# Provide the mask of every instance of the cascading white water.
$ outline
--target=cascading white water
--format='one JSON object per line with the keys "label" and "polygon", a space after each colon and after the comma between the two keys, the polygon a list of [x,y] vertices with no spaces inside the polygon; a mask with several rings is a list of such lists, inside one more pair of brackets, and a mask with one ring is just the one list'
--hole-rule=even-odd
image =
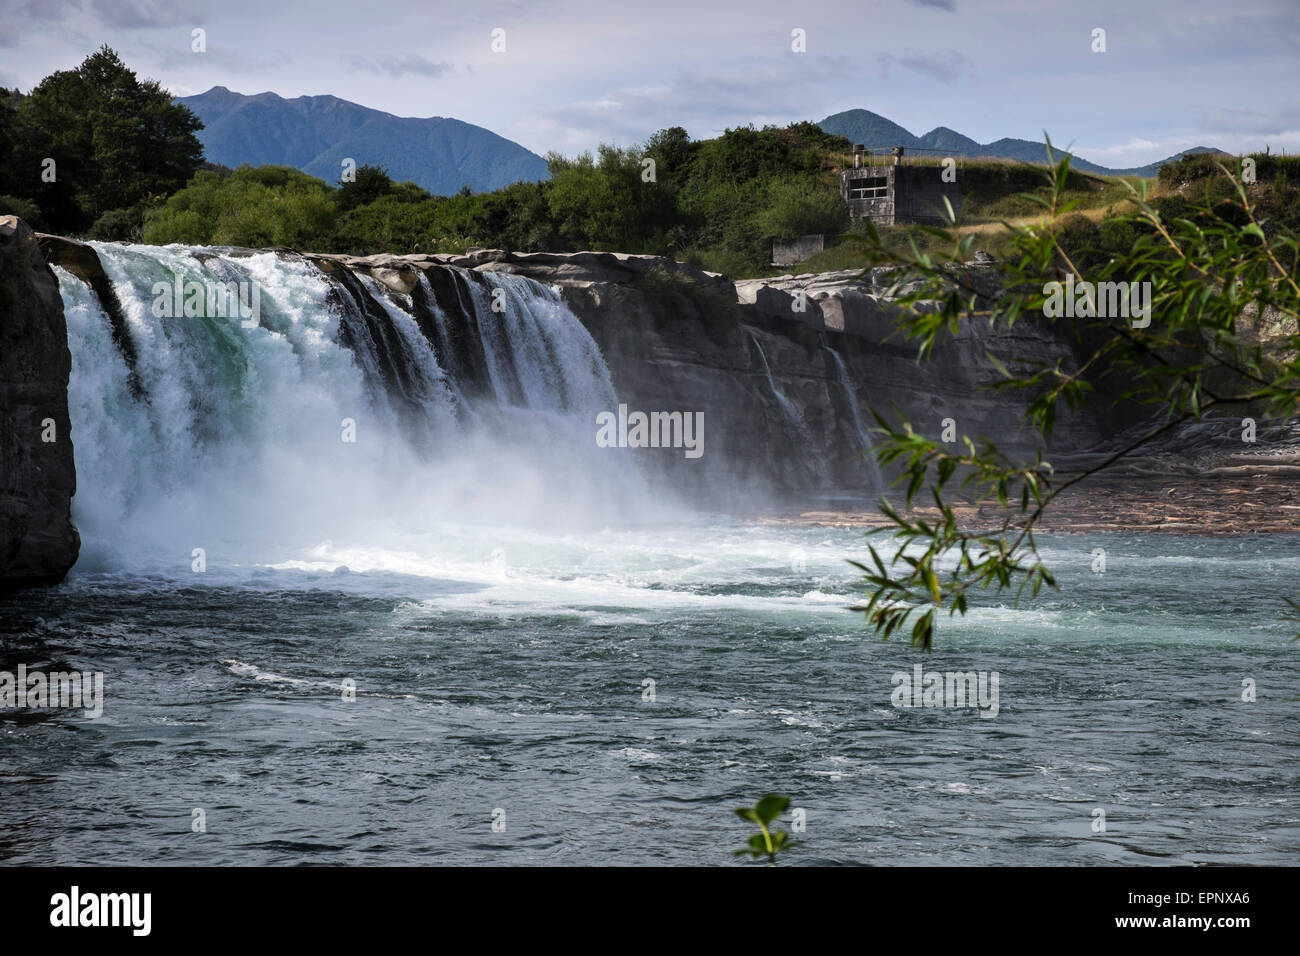
{"label": "cascading white water", "polygon": [[[415,302],[366,277],[346,288],[306,260],[266,253],[235,257],[216,250],[95,244],[136,349],[139,394],[133,394],[130,368],[114,342],[105,308],[83,282],[56,266],[65,306],[73,364],[69,393],[78,482],[73,514],[84,539],[81,566],[174,566],[179,555],[188,566],[192,549],[249,563],[291,560],[327,543],[380,549],[440,537],[453,525],[582,527],[641,514],[650,500],[628,460],[612,462],[595,445],[595,412],[617,406],[608,371],[593,340],[554,290],[516,276],[474,278],[471,315],[422,315],[432,323],[464,322],[490,366],[490,394],[471,408],[468,385],[449,374],[417,322]],[[157,308],[156,282],[172,288],[178,279],[207,287],[236,278],[259,291],[260,324],[239,315],[171,315]]]}
{"label": "cascading white water", "polygon": [[423,335],[410,309],[403,309],[398,306],[382,283],[368,276],[361,276],[362,283],[372,297],[383,306],[394,329],[401,341],[403,354],[408,360],[405,365],[412,393],[418,404],[434,418],[453,419],[460,397],[449,385],[445,374],[431,345]]}
{"label": "cascading white water", "polygon": [[831,355],[837,371],[838,380],[846,395],[855,430],[862,444],[864,456],[869,465],[874,484],[872,490],[878,493],[884,490],[883,480],[875,454],[871,435],[862,418],[860,407],[856,392],[849,378],[846,366],[838,352],[827,344],[822,347]]}
{"label": "cascading white water", "polygon": [[764,367],[769,388],[780,408],[788,428],[793,430],[791,438],[797,442],[805,441],[807,437],[807,426],[801,413],[791,400],[777,387],[765,352],[757,336],[750,330],[749,335],[755,346]]}

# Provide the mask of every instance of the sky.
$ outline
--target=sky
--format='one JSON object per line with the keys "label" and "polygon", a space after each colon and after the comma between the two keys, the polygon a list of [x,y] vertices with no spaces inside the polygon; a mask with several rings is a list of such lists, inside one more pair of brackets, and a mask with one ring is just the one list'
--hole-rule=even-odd
{"label": "sky", "polygon": [[[55,69],[70,69],[105,42],[141,77],[155,79],[178,97],[221,85],[240,93],[329,94],[401,116],[448,116],[485,127],[542,155],[551,149],[570,156],[603,143],[641,144],[657,129],[681,125],[695,138],[711,137],[730,127],[816,120],[853,107],[875,111],[918,135],[944,125],[984,143],[1007,136],[1041,141],[1043,133],[1087,160],[1109,167],[1141,166],[1193,146],[1300,153],[1300,0],[799,0],[522,0],[362,3],[352,0],[280,3],[258,0],[0,0],[0,85],[28,90]],[[204,30],[205,51],[193,50],[195,29]],[[1094,51],[1096,30],[1104,30],[1105,52]]]}

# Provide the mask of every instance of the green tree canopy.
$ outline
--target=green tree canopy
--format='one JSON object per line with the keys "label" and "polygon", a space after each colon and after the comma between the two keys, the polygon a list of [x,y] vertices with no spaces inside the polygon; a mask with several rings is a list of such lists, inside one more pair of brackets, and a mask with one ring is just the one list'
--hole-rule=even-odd
{"label": "green tree canopy", "polygon": [[18,103],[13,115],[0,119],[12,127],[12,151],[0,191],[36,201],[52,229],[77,232],[110,210],[122,209],[168,195],[185,184],[202,163],[202,148],[195,134],[203,125],[188,108],[172,103],[171,95],[153,80],[140,81],[107,45],[86,58],[76,70],[53,72]]}
{"label": "green tree canopy", "polygon": [[654,180],[648,180],[641,149],[601,145],[595,157],[586,152],[572,161],[552,152],[547,158],[552,184],[547,197],[549,209],[560,237],[571,247],[638,252],[663,251],[666,231],[674,221],[675,211],[671,196]]}
{"label": "green tree canopy", "polygon": [[365,164],[355,169],[353,179],[338,181],[339,191],[336,197],[336,204],[341,211],[347,211],[372,202],[393,191],[394,183],[384,166]]}
{"label": "green tree canopy", "polygon": [[243,164],[225,179],[213,171],[198,172],[191,183],[170,197],[162,208],[151,215],[144,228],[144,241],[152,244],[181,243],[259,247],[282,245],[300,248],[319,247],[318,238],[330,236],[337,217],[333,192],[324,181],[286,166],[249,167]]}

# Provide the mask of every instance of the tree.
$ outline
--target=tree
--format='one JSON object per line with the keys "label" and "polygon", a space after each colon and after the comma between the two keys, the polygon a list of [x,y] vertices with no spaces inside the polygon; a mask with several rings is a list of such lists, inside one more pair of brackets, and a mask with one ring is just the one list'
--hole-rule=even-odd
{"label": "tree", "polygon": [[78,231],[107,212],[156,201],[182,187],[198,169],[202,161],[202,147],[195,134],[203,125],[188,108],[172,103],[171,95],[154,80],[140,81],[107,45],[85,59],[76,70],[52,73],[17,105],[17,130],[11,159],[15,187],[1,190],[38,202],[51,229]]}
{"label": "tree", "polygon": [[[869,562],[858,562],[871,597],[857,609],[884,640],[911,625],[911,643],[929,649],[938,612],[965,614],[972,592],[1054,588],[1055,579],[1038,552],[1034,531],[1045,511],[1063,491],[1117,464],[1149,442],[1217,407],[1232,407],[1263,417],[1291,417],[1300,409],[1300,239],[1259,220],[1245,184],[1219,166],[1233,187],[1231,209],[1209,202],[1189,207],[1187,215],[1170,219],[1148,200],[1145,185],[1132,195],[1132,210],[1118,218],[1135,240],[1095,269],[1086,272],[1070,253],[1055,222],[1074,206],[1061,200],[1070,168],[1068,155],[1049,171],[1049,196],[1035,198],[1048,214],[1045,225],[1013,227],[1013,252],[1001,266],[996,291],[978,287],[962,267],[974,238],[939,229],[927,230],[952,245],[952,251],[937,256],[888,250],[873,227],[867,226],[867,250],[874,264],[892,267],[901,331],[926,359],[940,336],[974,320],[1010,329],[1018,320],[1073,322],[1072,332],[1090,345],[1078,363],[996,363],[1002,378],[995,388],[1023,396],[1026,422],[1042,437],[1050,436],[1060,407],[1075,408],[1092,395],[1102,372],[1125,381],[1122,399],[1146,405],[1152,413],[1143,434],[1087,470],[1058,474],[1039,453],[1032,461],[1010,461],[992,442],[964,437],[958,450],[874,412],[882,438],[875,450],[881,464],[899,463],[906,489],[904,510],[883,499],[880,506],[897,551],[887,559],[873,544]],[[1050,305],[1067,276],[1096,290],[1103,282],[1147,284],[1150,324],[1103,317],[1063,320]],[[1003,516],[992,531],[962,527],[952,507],[953,489],[968,490],[1000,504]],[[927,488],[935,506],[932,519],[912,512],[913,501]],[[1285,332],[1266,350],[1258,333],[1265,327]]]}
{"label": "tree", "polygon": [[675,219],[675,206],[671,195],[656,182],[643,177],[643,154],[640,149],[601,145],[596,156],[586,153],[570,161],[553,152],[546,157],[552,178],[546,200],[559,234],[569,248],[588,248],[638,252],[664,251],[666,232]]}
{"label": "tree", "polygon": [[0,175],[6,175],[4,182],[8,183],[9,171],[13,168],[12,164],[14,144],[19,134],[17,106],[20,97],[15,89],[12,94],[6,89],[0,86]]}
{"label": "tree", "polygon": [[660,182],[670,186],[677,187],[686,182],[689,177],[696,150],[685,129],[681,127],[672,127],[658,131],[649,138],[644,151],[644,156],[654,159],[656,166],[656,175]]}
{"label": "tree", "polygon": [[359,206],[368,204],[393,191],[395,184],[383,166],[366,164],[356,168],[353,181],[339,181],[339,191],[336,196],[336,204],[341,212],[346,212]]}

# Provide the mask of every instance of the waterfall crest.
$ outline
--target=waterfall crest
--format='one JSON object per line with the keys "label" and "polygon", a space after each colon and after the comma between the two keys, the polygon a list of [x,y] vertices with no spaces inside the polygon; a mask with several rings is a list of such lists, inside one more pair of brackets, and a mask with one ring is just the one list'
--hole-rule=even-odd
{"label": "waterfall crest", "polygon": [[[323,541],[430,531],[458,522],[580,527],[628,515],[654,496],[645,493],[632,462],[600,457],[594,441],[596,412],[618,406],[610,375],[594,341],[554,289],[521,277],[440,267],[439,295],[423,273],[408,292],[398,292],[364,272],[325,268],[299,255],[94,243],[129,336],[129,354],[96,292],[63,268],[55,267],[65,305],[73,363],[69,394],[78,478],[73,514],[86,542],[82,561],[109,564],[150,553],[188,556],[192,548],[240,550],[243,554],[287,554]],[[255,310],[246,297],[221,304],[218,293],[227,288],[256,294]]]}

